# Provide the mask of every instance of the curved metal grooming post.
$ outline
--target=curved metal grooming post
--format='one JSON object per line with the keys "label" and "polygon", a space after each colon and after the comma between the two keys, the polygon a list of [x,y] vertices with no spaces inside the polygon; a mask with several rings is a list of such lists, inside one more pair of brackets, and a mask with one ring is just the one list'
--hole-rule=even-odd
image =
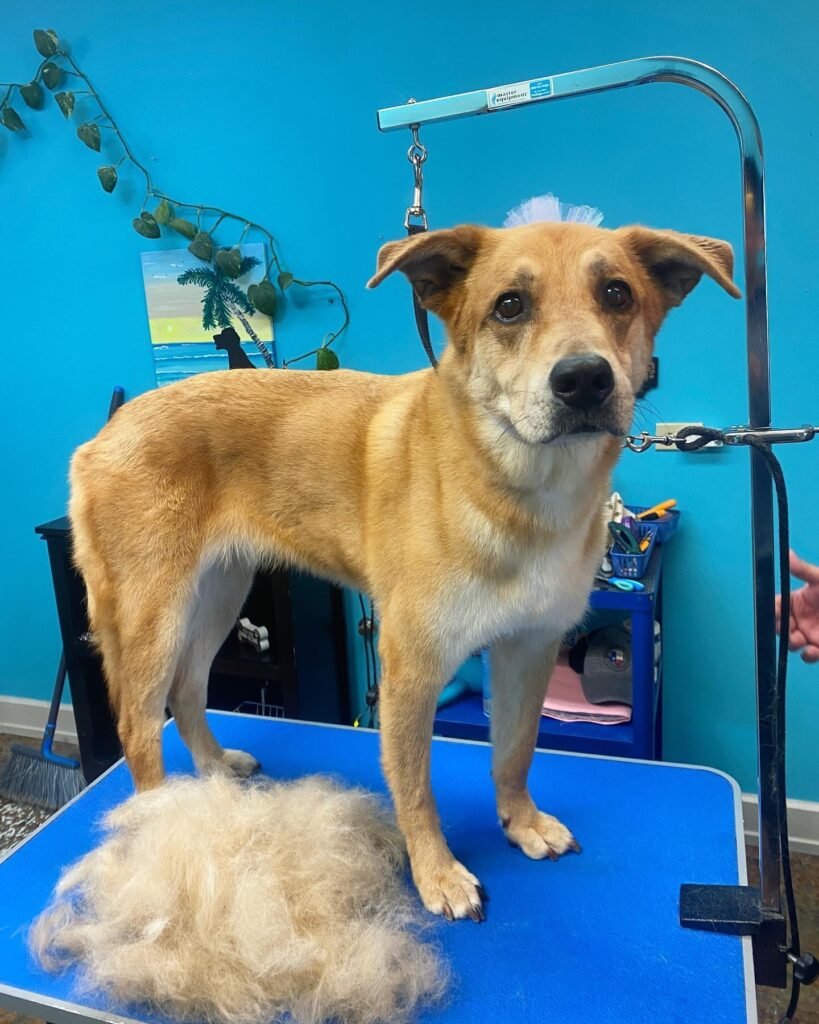
{"label": "curved metal grooming post", "polygon": [[[742,167],[749,418],[750,428],[767,428],[771,426],[764,203],[764,170],[761,132],[753,109],[738,88],[718,71],[692,59],[669,56],[656,56],[627,61],[378,110],[378,128],[386,132],[522,106],[656,82],[680,83],[704,93],[720,105],[732,122],[738,138]],[[781,921],[781,857],[778,838],[780,829],[779,810],[775,797],[773,768],[777,727],[775,699],[776,654],[774,620],[775,577],[772,484],[758,452],[751,451],[751,490],[758,731],[760,892],[762,916],[776,926],[767,943],[769,956],[757,957],[758,982],[784,985],[784,962],[774,955]]]}

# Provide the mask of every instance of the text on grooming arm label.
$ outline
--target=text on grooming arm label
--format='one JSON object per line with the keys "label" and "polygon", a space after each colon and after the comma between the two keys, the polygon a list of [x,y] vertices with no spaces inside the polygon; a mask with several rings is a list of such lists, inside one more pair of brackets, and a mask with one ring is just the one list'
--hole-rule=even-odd
{"label": "text on grooming arm label", "polygon": [[526,103],[549,97],[552,93],[552,78],[545,78],[492,88],[487,91],[487,105],[490,110]]}

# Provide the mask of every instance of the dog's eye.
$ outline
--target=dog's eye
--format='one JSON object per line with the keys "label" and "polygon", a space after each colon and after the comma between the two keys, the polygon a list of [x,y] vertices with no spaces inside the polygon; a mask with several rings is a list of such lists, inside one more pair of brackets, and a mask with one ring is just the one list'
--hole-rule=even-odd
{"label": "dog's eye", "polygon": [[603,296],[605,305],[609,308],[621,311],[629,308],[633,302],[633,298],[631,290],[629,286],[625,281],[619,280],[611,280],[605,285]]}
{"label": "dog's eye", "polygon": [[512,321],[518,318],[522,313],[524,309],[524,305],[522,297],[517,292],[508,292],[501,295],[498,299],[495,305],[494,312],[496,318],[504,322]]}

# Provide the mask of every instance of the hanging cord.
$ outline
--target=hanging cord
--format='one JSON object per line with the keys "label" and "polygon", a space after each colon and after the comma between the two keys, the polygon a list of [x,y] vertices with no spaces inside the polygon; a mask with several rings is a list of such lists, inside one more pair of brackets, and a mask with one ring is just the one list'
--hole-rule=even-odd
{"label": "hanging cord", "polygon": [[[412,125],[411,129],[413,141],[407,152],[407,157],[413,168],[414,187],[412,204],[407,209],[404,223],[409,237],[426,232],[429,228],[425,209],[423,205],[423,167],[428,155],[426,147],[420,142],[418,125]],[[414,288],[412,289],[413,308],[417,331],[426,354],[432,367],[436,369],[438,364],[431,341],[428,312],[422,305]]]}
{"label": "hanging cord", "polygon": [[[760,438],[750,435],[746,441],[765,462],[774,484],[777,501],[780,588],[781,602],[780,607],[778,657],[775,682],[776,750],[775,767],[780,827],[778,838],[780,847],[790,940],[789,949],[785,951],[793,969],[790,1001],[780,1024],[787,1024],[794,1019],[799,1000],[802,982],[809,984],[816,978],[817,971],[815,961],[810,954],[801,955],[798,919],[792,876],[787,819],[785,746],[786,740],[786,689],[790,614],[789,523],[788,497],[782,468],[770,445]],[[695,451],[705,446],[709,441],[724,441],[724,432],[713,428],[694,426],[678,431],[676,446],[681,451]]]}

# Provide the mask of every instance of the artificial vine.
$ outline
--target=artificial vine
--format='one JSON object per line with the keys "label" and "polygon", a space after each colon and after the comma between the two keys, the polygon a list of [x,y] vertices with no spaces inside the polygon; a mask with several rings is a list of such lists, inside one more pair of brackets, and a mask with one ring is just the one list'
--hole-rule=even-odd
{"label": "artificial vine", "polygon": [[[136,157],[94,87],[64,47],[54,31],[36,29],[33,34],[35,47],[43,58],[33,79],[27,83],[0,83],[5,92],[0,101],[0,124],[13,133],[26,132],[25,123],[12,104],[15,94],[32,110],[41,110],[45,103],[45,88],[54,94],[54,100],[66,119],[70,119],[82,104],[94,103],[100,112],[77,126],[77,137],[91,150],[101,152],[103,130],[113,133],[123,151],[117,163],[98,166],[97,175],[101,186],[107,194],[116,190],[121,164],[130,163],[145,179],[145,196],[140,214],[132,220],[133,229],[144,238],[155,239],[161,237],[162,229],[174,231],[188,240],[188,250],[205,263],[214,265],[211,272],[227,283],[245,271],[247,264],[239,248],[248,233],[254,231],[266,239],[270,252],[263,280],[247,288],[247,298],[255,310],[272,317],[276,311],[279,293],[294,286],[303,288],[326,287],[336,292],[343,311],[343,323],[326,335],[320,346],[283,363],[283,367],[316,355],[316,369],[329,370],[339,367],[338,355],[331,347],[349,326],[349,311],[345,296],[340,287],[331,280],[313,281],[300,279],[282,267],[273,236],[265,227],[240,215],[214,207],[177,200],[156,187],[148,170]],[[230,246],[219,246],[213,236],[223,222],[233,222],[240,230],[237,240]],[[54,93],[68,78],[77,79],[84,88],[66,88]],[[263,343],[250,334],[262,353],[266,352]],[[179,215],[189,211],[193,219]],[[157,202],[152,210],[147,209],[150,202]],[[270,275],[275,271],[276,284]]]}

